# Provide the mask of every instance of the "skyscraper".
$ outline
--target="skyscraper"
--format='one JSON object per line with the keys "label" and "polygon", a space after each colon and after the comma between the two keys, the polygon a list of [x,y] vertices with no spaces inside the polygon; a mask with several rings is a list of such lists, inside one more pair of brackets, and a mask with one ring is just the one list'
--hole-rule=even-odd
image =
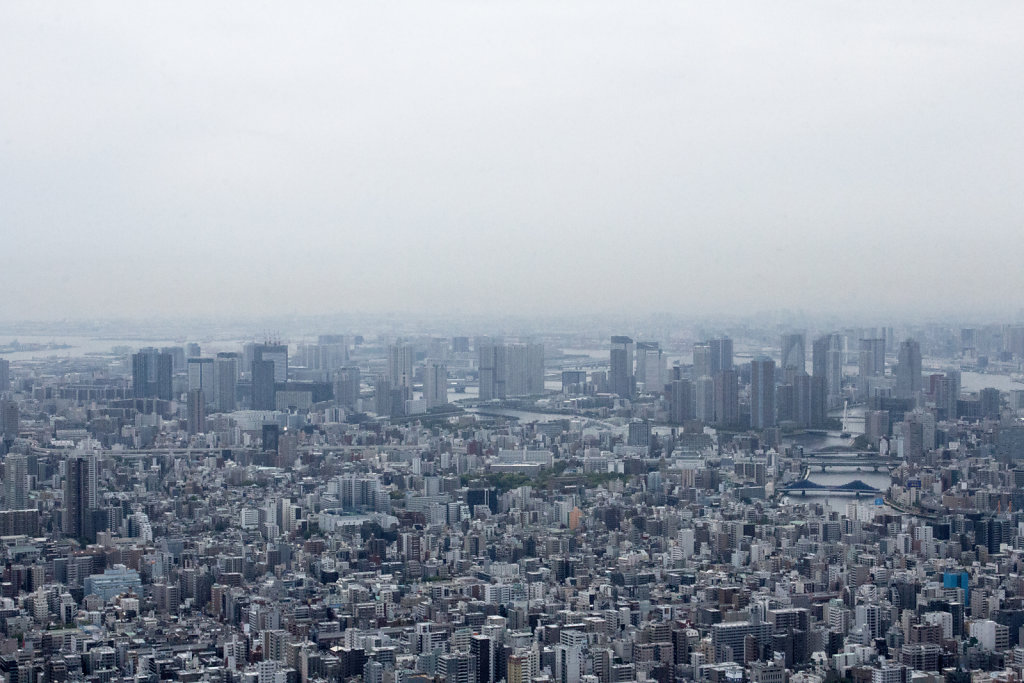
{"label": "skyscraper", "polygon": [[0,394],[6,391],[10,388],[10,363],[8,360],[0,358]]}
{"label": "skyscraper", "polygon": [[199,388],[194,389],[190,389],[187,395],[187,430],[189,434],[205,433],[206,429],[206,402],[204,389]]}
{"label": "skyscraper", "polygon": [[611,393],[630,399],[635,393],[635,378],[633,372],[633,362],[634,344],[632,338],[625,336],[611,336],[609,385]]}
{"label": "skyscraper", "polygon": [[665,379],[665,359],[658,342],[637,342],[636,347],[636,381],[643,384],[645,394],[660,392],[664,389]]}
{"label": "skyscraper", "polygon": [[696,379],[706,376],[712,376],[711,367],[711,352],[710,345],[706,343],[693,344],[693,377]]}
{"label": "skyscraper", "polygon": [[866,395],[868,388],[869,378],[882,377],[885,372],[885,338],[871,338],[869,339],[860,339],[860,346],[858,362],[859,375],[858,380],[858,387],[861,395]]}
{"label": "skyscraper", "polygon": [[695,415],[697,419],[707,423],[711,423],[715,422],[715,382],[711,377],[706,375],[697,379],[695,385]]}
{"label": "skyscraper", "polygon": [[97,487],[97,461],[94,455],[71,455],[65,462],[64,501],[63,533],[70,538],[83,538],[91,542],[95,541],[96,531],[92,512],[98,508]]}
{"label": "skyscraper", "polygon": [[765,356],[761,356],[751,361],[751,428],[756,429],[764,429],[775,425],[776,421],[775,406],[775,364],[773,360]]}
{"label": "skyscraper", "polygon": [[715,420],[717,424],[724,426],[735,426],[739,421],[738,388],[738,373],[732,369],[719,371],[714,379],[715,413]]}
{"label": "skyscraper", "polygon": [[18,437],[20,429],[20,411],[18,403],[12,400],[0,399],[0,436],[5,440],[10,441]]}
{"label": "skyscraper", "polygon": [[803,333],[788,333],[781,336],[781,355],[780,368],[784,371],[795,369],[806,373],[805,345],[805,337]]}
{"label": "skyscraper", "polygon": [[284,344],[267,342],[269,343],[257,344],[253,346],[253,361],[268,361],[273,363],[273,378],[275,383],[285,383],[288,379],[288,346]]}
{"label": "skyscraper", "polygon": [[408,343],[401,342],[388,346],[388,354],[387,376],[392,389],[399,389],[403,391],[406,399],[411,398],[413,384],[415,355],[413,346]]}
{"label": "skyscraper", "polygon": [[669,421],[675,424],[682,424],[685,420],[690,419],[694,416],[693,396],[694,392],[693,384],[688,380],[678,379],[672,381],[669,385]]}
{"label": "skyscraper", "polygon": [[6,456],[4,464],[4,499],[5,509],[12,510],[22,510],[28,508],[28,492],[29,488],[28,459],[26,455],[11,453]]}
{"label": "skyscraper", "polygon": [[157,398],[170,401],[173,397],[172,374],[172,357],[170,353],[161,352],[154,348],[144,348],[132,356],[133,391],[136,398]]}
{"label": "skyscraper", "polygon": [[214,400],[217,410],[224,412],[230,412],[235,410],[237,406],[236,396],[237,390],[237,382],[239,371],[239,359],[237,353],[219,353],[214,364]]}
{"label": "skyscraper", "polygon": [[544,394],[544,346],[540,343],[515,343],[511,344],[497,343],[487,339],[478,341],[477,346],[479,357],[480,398],[484,400],[499,399],[518,396]]}
{"label": "skyscraper", "polygon": [[337,377],[335,392],[335,396],[338,403],[345,407],[354,407],[360,396],[361,372],[359,366],[350,366],[339,369]]}
{"label": "skyscraper", "polygon": [[276,406],[276,390],[274,377],[275,369],[274,360],[253,360],[252,365],[252,407],[256,410],[274,410]]}
{"label": "skyscraper", "polygon": [[428,359],[425,366],[423,389],[423,395],[428,409],[448,404],[448,377],[447,364],[443,361]]}
{"label": "skyscraper", "polygon": [[812,355],[812,376],[823,378],[825,383],[826,399],[826,409],[838,405],[842,390],[843,346],[843,337],[838,334],[828,334],[814,340]]}
{"label": "skyscraper", "polygon": [[919,342],[912,339],[908,339],[900,343],[898,354],[898,361],[896,369],[896,397],[904,399],[915,398],[920,394],[922,387],[922,362]]}
{"label": "skyscraper", "polygon": [[192,357],[187,359],[186,363],[189,391],[200,389],[204,391],[204,396],[208,399],[212,398],[215,393],[215,363],[213,358]]}
{"label": "skyscraper", "polygon": [[714,376],[719,372],[733,369],[733,341],[729,338],[711,339],[709,343],[710,351],[710,365],[711,375]]}

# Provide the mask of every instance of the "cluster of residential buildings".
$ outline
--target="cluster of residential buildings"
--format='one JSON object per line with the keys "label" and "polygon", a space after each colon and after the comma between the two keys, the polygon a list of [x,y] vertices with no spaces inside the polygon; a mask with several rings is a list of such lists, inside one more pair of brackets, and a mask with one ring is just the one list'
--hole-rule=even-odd
{"label": "cluster of residential buildings", "polygon": [[[599,354],[557,337],[365,339],[356,335],[325,335],[303,345],[271,340],[204,353],[198,343],[125,350],[103,355],[0,361],[0,430],[3,484],[0,500],[0,670],[10,683],[207,681],[221,683],[596,683],[702,681],[772,683],[1020,681],[1024,667],[1024,391],[964,387],[964,376],[1009,380],[1024,359],[1024,330],[1008,325],[962,330],[925,328],[897,339],[891,329],[834,331],[811,337],[799,332],[745,330],[673,341],[605,337]],[[885,483],[820,484],[814,478],[826,472]]]}

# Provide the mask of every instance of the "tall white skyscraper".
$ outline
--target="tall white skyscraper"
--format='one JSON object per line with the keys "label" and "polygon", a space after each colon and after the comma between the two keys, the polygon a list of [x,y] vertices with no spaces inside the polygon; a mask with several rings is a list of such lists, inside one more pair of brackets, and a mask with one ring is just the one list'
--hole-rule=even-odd
{"label": "tall white skyscraper", "polygon": [[642,383],[646,393],[659,392],[664,388],[665,380],[665,358],[657,342],[637,342],[636,347],[636,361],[635,374],[637,382]]}
{"label": "tall white skyscraper", "polygon": [[447,365],[444,361],[428,359],[425,366],[423,389],[424,399],[428,410],[448,403],[448,380]]}
{"label": "tall white skyscraper", "polygon": [[402,388],[411,391],[414,373],[414,350],[412,345],[407,343],[397,343],[389,346],[388,353],[388,364],[387,375],[391,388]]}

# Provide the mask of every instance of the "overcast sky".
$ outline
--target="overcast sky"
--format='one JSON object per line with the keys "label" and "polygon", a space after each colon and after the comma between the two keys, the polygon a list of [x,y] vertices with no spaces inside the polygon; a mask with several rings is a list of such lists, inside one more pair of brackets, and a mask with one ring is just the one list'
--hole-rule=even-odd
{"label": "overcast sky", "polygon": [[766,309],[1017,312],[1024,282],[1024,2],[323,2],[10,2],[0,7],[0,320],[133,315],[254,315],[384,309],[450,312],[740,312]]}

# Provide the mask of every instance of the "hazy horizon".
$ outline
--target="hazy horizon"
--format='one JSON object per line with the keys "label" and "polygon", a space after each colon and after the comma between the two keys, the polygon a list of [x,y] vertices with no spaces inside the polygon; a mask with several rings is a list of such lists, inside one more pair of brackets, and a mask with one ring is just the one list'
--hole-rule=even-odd
{"label": "hazy horizon", "polygon": [[700,317],[751,315],[789,310],[799,315],[889,319],[900,316],[1019,320],[1024,222],[1024,50],[1019,49],[1024,9],[1020,3],[688,4],[403,2],[283,5],[114,3],[0,5],[0,93],[8,105],[0,110],[0,322],[105,319],[227,319],[357,314],[432,316],[686,315]]}

